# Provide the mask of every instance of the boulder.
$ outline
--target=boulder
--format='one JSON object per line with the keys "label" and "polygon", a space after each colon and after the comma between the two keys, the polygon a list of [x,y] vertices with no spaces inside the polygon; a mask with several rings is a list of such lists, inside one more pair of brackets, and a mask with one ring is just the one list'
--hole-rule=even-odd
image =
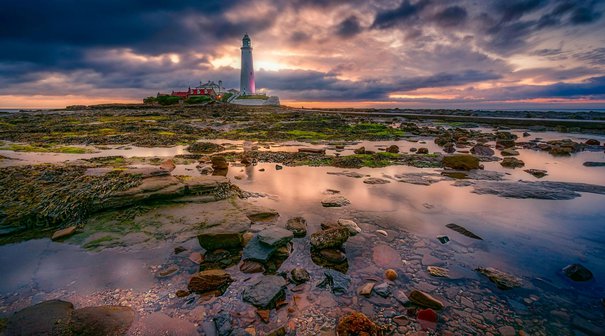
{"label": "boulder", "polygon": [[49,300],[23,309],[13,314],[8,320],[4,334],[8,336],[52,335],[63,335],[68,333],[69,325],[74,308],[72,303],[59,300]]}
{"label": "boulder", "polygon": [[341,227],[337,227],[331,229],[323,230],[316,232],[311,235],[310,242],[312,247],[316,249],[320,249],[339,247],[343,245],[346,242],[350,235],[348,228]]}
{"label": "boulder", "polygon": [[54,240],[59,240],[66,237],[70,236],[76,232],[76,226],[71,226],[54,232],[51,238],[51,240],[56,241]]}
{"label": "boulder", "polygon": [[413,290],[408,297],[409,297],[410,301],[417,305],[422,307],[431,308],[437,310],[443,309],[444,305],[441,301],[433,297],[429,294],[418,290]]}
{"label": "boulder", "polygon": [[286,229],[291,230],[294,235],[294,237],[305,237],[307,233],[307,224],[306,220],[302,217],[295,217],[288,219],[288,220],[286,224]]}
{"label": "boulder", "polygon": [[506,156],[516,156],[520,153],[512,148],[506,148],[501,151],[501,155]]}
{"label": "boulder", "polygon": [[501,166],[508,168],[517,168],[522,167],[526,164],[521,160],[517,159],[513,157],[505,157],[500,163]]}
{"label": "boulder", "polygon": [[456,170],[462,170],[466,171],[474,169],[480,169],[479,159],[473,155],[459,154],[457,155],[445,156],[442,160],[442,165],[447,168],[450,168]]}
{"label": "boulder", "polygon": [[342,207],[350,204],[350,201],[344,197],[339,195],[332,195],[323,199],[321,202],[323,207]]}
{"label": "boulder", "polygon": [[514,276],[496,269],[489,267],[487,268],[478,268],[475,270],[484,275],[500,289],[507,290],[522,286],[522,280]]}
{"label": "boulder", "polygon": [[359,335],[376,336],[380,334],[380,328],[365,315],[360,312],[352,312],[347,314],[340,318],[336,330],[336,334],[339,336],[357,336]]}
{"label": "boulder", "polygon": [[346,219],[338,219],[337,223],[341,226],[347,228],[349,231],[350,236],[354,236],[362,231],[360,227],[354,221]]}
{"label": "boulder", "polygon": [[100,306],[98,307],[87,307],[75,310],[72,316],[72,330],[74,335],[105,336],[118,336],[126,334],[134,319],[135,314],[132,308],[123,306]]}
{"label": "boulder", "polygon": [[428,148],[424,147],[421,147],[417,149],[416,153],[419,154],[429,154],[429,152]]}
{"label": "boulder", "polygon": [[569,278],[574,281],[587,281],[592,280],[593,276],[592,272],[581,264],[571,264],[562,269],[563,274],[564,274]]}
{"label": "boulder", "polygon": [[255,282],[244,289],[242,295],[242,299],[258,308],[265,309],[270,309],[275,307],[275,303],[285,297],[284,289],[286,285],[286,281],[282,277],[274,275],[267,275],[259,278]]}
{"label": "boulder", "polygon": [[524,171],[534,176],[534,177],[541,178],[549,174],[547,172],[546,170],[534,169],[525,169]]}
{"label": "boulder", "polygon": [[225,249],[242,248],[242,232],[221,232],[218,230],[213,230],[209,232],[198,234],[198,239],[200,246],[209,251],[217,249]]}
{"label": "boulder", "polygon": [[160,168],[161,169],[170,172],[172,172],[176,167],[175,163],[170,159],[169,159],[165,161],[159,166]]}
{"label": "boulder", "polygon": [[389,153],[399,153],[400,150],[398,146],[396,145],[390,145],[385,151]]}
{"label": "boulder", "polygon": [[212,168],[215,170],[224,170],[229,168],[229,164],[224,156],[214,156],[212,158],[211,156]]}
{"label": "boulder", "polygon": [[489,147],[490,146],[479,144],[474,145],[470,150],[470,154],[471,153],[478,156],[493,156],[495,153],[495,151]]}
{"label": "boulder", "polygon": [[310,275],[307,270],[301,267],[298,267],[291,270],[291,278],[294,283],[299,284],[306,282],[310,280]]}
{"label": "boulder", "polygon": [[233,280],[230,274],[223,270],[219,269],[212,269],[203,271],[196,274],[190,279],[188,286],[189,291],[193,292],[202,293],[213,291],[217,290],[223,292],[230,284]]}
{"label": "boulder", "polygon": [[269,260],[275,253],[278,247],[263,243],[260,238],[257,233],[243,249],[242,259],[245,261],[248,260],[256,261],[261,263],[266,264]]}
{"label": "boulder", "polygon": [[594,139],[590,139],[586,141],[585,144],[591,146],[599,146],[600,144],[600,142],[598,140]]}
{"label": "boulder", "polygon": [[284,228],[278,227],[272,227],[261,231],[257,234],[261,242],[274,247],[284,246],[291,241],[294,236],[293,232]]}

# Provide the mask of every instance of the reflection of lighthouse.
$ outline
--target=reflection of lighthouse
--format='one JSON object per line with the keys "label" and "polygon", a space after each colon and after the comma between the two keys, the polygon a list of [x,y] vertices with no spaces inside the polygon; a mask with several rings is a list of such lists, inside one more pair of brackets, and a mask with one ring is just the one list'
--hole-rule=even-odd
{"label": "reflection of lighthouse", "polygon": [[255,82],[253,65],[252,52],[251,41],[249,36],[246,33],[243,39],[243,45],[241,48],[241,68],[240,87],[240,91],[242,95],[249,95],[255,93]]}

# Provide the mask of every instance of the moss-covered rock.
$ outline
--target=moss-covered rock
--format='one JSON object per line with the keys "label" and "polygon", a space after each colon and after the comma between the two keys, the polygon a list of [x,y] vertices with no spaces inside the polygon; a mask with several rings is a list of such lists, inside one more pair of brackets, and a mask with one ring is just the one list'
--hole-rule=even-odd
{"label": "moss-covered rock", "polygon": [[442,159],[442,163],[444,167],[453,169],[458,170],[466,170],[466,171],[474,169],[480,169],[480,162],[478,158],[472,155],[467,155],[461,154],[457,155],[446,156]]}

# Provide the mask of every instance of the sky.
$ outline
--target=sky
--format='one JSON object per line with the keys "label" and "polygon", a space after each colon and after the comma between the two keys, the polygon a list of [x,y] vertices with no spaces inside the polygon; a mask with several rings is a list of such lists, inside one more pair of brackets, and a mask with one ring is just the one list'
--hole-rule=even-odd
{"label": "sky", "polygon": [[279,96],[283,104],[308,107],[445,108],[480,109],[556,108],[561,109],[605,108],[605,1],[587,0],[448,0],[271,0],[178,0],[34,0],[30,1],[0,0],[0,108],[50,108],[81,104],[141,102],[144,97],[198,85],[200,81],[221,80],[227,88],[239,88],[240,49],[242,36],[247,32],[252,39],[257,91]]}

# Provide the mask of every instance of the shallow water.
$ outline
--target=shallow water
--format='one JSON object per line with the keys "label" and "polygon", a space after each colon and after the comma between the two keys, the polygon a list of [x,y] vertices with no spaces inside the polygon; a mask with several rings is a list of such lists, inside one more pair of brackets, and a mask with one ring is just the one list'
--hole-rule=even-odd
{"label": "shallow water", "polygon": [[[349,261],[349,274],[358,281],[368,275],[379,276],[383,270],[368,267],[367,255],[379,244],[387,244],[400,253],[405,263],[445,265],[462,278],[488,282],[473,271],[477,267],[495,267],[524,279],[528,288],[534,290],[537,278],[562,291],[572,291],[584,297],[601,298],[605,293],[605,225],[604,195],[583,193],[581,197],[563,201],[501,198],[497,196],[471,193],[472,187],[454,187],[451,181],[441,181],[428,186],[392,181],[388,184],[372,185],[363,183],[364,179],[328,174],[332,172],[354,171],[370,177],[388,178],[403,173],[439,174],[440,170],[397,166],[348,170],[330,167],[285,167],[276,171],[276,164],[262,164],[247,167],[231,166],[228,175],[232,182],[247,191],[265,193],[266,197],[253,198],[248,201],[276,209],[281,214],[277,224],[283,224],[291,216],[303,216],[308,220],[310,233],[319,230],[319,224],[326,219],[351,218],[361,226],[364,233],[348,241],[346,251]],[[163,286],[163,282],[154,277],[153,267],[165,263],[174,244],[162,243],[150,249],[109,249],[98,252],[89,252],[75,245],[51,242],[47,238],[0,246],[0,274],[4,275],[0,285],[0,297],[6,299],[14,294],[32,297],[28,304],[43,298],[65,295],[86,295],[93,292],[126,288],[141,292]],[[506,180],[581,182],[605,186],[605,168],[582,166],[584,161],[605,161],[604,152],[581,152],[568,157],[555,157],[543,152],[520,149],[518,158],[527,163],[523,169],[505,169],[497,162],[484,162],[485,170],[504,172]],[[93,154],[16,153],[4,151],[0,154],[23,160],[17,163],[57,162],[82,158],[113,155],[145,157],[155,156],[166,157],[188,153],[183,145],[170,148],[140,148],[103,150]],[[340,154],[347,155],[360,146],[375,150],[396,143],[404,153],[412,147],[427,147],[432,152],[440,149],[428,139],[419,138],[423,143],[406,141],[363,141],[350,145]],[[307,239],[295,241],[293,254],[281,267],[286,270],[295,265],[304,266],[319,277],[322,271],[309,260]],[[582,263],[594,273],[596,279],[586,284],[572,283],[561,274],[561,268],[570,263]],[[320,202],[328,189],[335,189],[352,202],[345,208],[323,208]],[[325,144],[291,143],[260,145],[261,150],[297,151],[299,147],[331,148]],[[585,141],[585,136],[543,132],[519,140],[568,138]],[[467,238],[445,227],[449,223],[459,223],[485,240],[479,241]],[[401,237],[404,231],[419,238],[421,242],[410,247],[393,237]],[[173,174],[198,175],[195,164],[177,166]],[[524,172],[528,168],[549,170],[546,177],[538,179]],[[248,145],[241,141],[214,140],[235,145],[241,150]],[[378,228],[389,232],[389,240],[383,241],[375,232]],[[441,246],[435,238],[446,234],[452,241]],[[225,297],[236,297],[238,288],[235,284]],[[441,260],[437,255],[449,254],[451,258]],[[171,293],[177,288],[163,288]],[[328,149],[327,154],[335,153],[335,149]],[[590,137],[602,141],[605,137]],[[423,280],[427,275],[417,275]],[[324,300],[334,300],[320,296]]]}

